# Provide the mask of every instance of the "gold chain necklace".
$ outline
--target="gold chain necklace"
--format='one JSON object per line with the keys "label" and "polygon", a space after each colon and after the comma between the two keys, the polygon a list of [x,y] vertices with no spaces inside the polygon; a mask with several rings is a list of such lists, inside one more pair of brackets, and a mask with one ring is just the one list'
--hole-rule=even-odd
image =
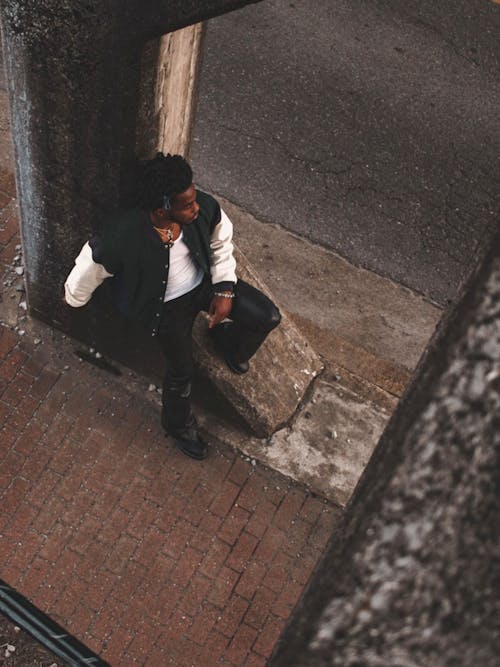
{"label": "gold chain necklace", "polygon": [[157,232],[161,238],[162,242],[170,248],[174,245],[174,232],[173,228],[167,227],[154,227]]}
{"label": "gold chain necklace", "polygon": [[166,243],[169,247],[170,248],[172,247],[174,243],[173,238],[173,231],[172,229],[167,227],[166,230]]}

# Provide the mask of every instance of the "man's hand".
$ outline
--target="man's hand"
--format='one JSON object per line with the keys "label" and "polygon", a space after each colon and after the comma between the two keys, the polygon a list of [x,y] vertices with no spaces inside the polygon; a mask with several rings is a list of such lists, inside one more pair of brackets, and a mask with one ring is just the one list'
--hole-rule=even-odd
{"label": "man's hand", "polygon": [[209,316],[209,328],[211,329],[228,317],[232,308],[232,297],[217,296],[213,296],[208,312]]}

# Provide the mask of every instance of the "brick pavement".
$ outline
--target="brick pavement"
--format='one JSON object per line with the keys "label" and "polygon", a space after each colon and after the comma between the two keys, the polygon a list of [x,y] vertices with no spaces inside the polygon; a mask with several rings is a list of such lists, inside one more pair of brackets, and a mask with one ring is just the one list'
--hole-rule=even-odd
{"label": "brick pavement", "polygon": [[[115,666],[213,665],[264,666],[321,553],[340,514],[334,506],[308,493],[305,488],[260,465],[253,466],[230,448],[215,447],[207,460],[201,463],[185,458],[160,431],[157,406],[122,380],[94,367],[67,357],[50,338],[41,344],[4,326],[0,330],[0,576]],[[11,177],[0,171],[0,274],[9,269],[19,243]]]}

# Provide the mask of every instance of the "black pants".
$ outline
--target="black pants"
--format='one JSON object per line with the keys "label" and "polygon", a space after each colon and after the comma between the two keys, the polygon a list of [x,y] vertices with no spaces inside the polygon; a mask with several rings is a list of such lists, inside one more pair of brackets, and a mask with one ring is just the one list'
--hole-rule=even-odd
{"label": "black pants", "polygon": [[[164,304],[159,331],[159,341],[166,359],[166,370],[163,387],[163,420],[170,430],[180,429],[193,422],[190,399],[193,370],[192,345],[192,331],[195,318],[200,311],[207,311],[212,298],[213,288],[208,280],[204,280],[197,288],[182,296]],[[279,323],[281,318],[279,311],[270,299],[261,292],[244,281],[240,280],[235,285],[232,309],[229,317],[232,321],[226,343],[231,347],[231,357],[238,362],[247,361],[256,352],[267,336]]]}

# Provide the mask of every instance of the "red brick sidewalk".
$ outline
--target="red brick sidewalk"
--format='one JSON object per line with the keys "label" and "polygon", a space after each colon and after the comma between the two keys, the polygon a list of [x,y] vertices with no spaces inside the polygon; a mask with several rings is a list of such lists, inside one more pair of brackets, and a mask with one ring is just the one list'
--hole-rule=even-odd
{"label": "red brick sidewalk", "polygon": [[[251,465],[230,449],[215,449],[202,464],[186,458],[164,437],[158,423],[158,408],[145,398],[130,391],[125,382],[87,364],[64,359],[49,341],[39,345],[5,327],[0,329],[0,576],[113,665],[159,667],[167,665],[264,665],[338,518],[338,511],[297,484],[264,467]],[[0,263],[10,264],[18,240],[11,201],[0,193]]]}

